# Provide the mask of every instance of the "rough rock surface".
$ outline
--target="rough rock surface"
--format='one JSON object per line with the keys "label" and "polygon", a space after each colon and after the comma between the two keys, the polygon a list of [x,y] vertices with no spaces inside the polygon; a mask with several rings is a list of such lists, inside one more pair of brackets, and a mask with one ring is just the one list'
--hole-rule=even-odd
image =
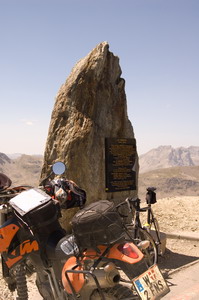
{"label": "rough rock surface", "polygon": [[133,128],[127,116],[127,110],[125,90],[125,81],[121,76],[121,69],[119,63],[119,58],[109,51],[109,46],[107,42],[103,42],[98,45],[84,58],[75,65],[65,83],[61,87],[58,93],[52,114],[46,146],[42,174],[42,178],[49,174],[52,163],[59,160],[65,162],[67,166],[67,177],[75,182],[87,192],[87,203],[103,199],[123,199],[130,195],[134,196],[138,191],[105,193],[105,138],[134,138]]}

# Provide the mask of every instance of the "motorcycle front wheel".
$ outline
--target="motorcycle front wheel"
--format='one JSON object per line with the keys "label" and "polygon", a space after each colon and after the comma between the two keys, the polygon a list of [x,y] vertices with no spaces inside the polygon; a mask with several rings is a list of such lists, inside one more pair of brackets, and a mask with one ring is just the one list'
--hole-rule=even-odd
{"label": "motorcycle front wheel", "polygon": [[[137,295],[133,295],[133,293],[131,289],[126,286],[124,286],[119,284],[111,288],[102,289],[103,294],[106,300],[135,300],[139,299]],[[98,290],[96,290],[98,289],[94,290],[89,299],[90,300],[100,300],[102,299]]]}

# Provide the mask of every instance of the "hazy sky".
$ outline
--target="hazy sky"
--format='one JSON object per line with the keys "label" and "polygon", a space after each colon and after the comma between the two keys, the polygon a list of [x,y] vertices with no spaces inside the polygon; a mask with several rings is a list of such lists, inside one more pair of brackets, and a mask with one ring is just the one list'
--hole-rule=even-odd
{"label": "hazy sky", "polygon": [[100,42],[108,41],[111,52],[120,57],[120,65],[122,69],[122,76],[126,81],[126,92],[129,118],[133,125],[139,153],[143,153],[160,145],[182,146],[187,147],[192,145],[199,146],[198,136],[199,130],[199,0],[46,0],[0,0],[0,117],[1,131],[0,152],[9,153],[43,154],[52,110],[57,92],[66,79],[75,63],[85,56]]}

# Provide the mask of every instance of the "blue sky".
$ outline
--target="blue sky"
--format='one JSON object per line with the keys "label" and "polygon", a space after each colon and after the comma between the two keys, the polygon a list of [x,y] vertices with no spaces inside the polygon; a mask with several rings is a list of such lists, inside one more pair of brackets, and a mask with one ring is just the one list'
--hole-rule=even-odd
{"label": "blue sky", "polygon": [[0,0],[0,115],[1,133],[0,152],[9,153],[43,154],[52,110],[57,92],[66,79],[75,63],[85,56],[100,42],[108,41],[111,52],[120,57],[120,65],[122,69],[122,76],[126,81],[126,92],[129,118],[133,124],[139,155],[161,145],[170,145],[177,147],[199,146],[198,138],[199,128],[199,0],[46,0]]}

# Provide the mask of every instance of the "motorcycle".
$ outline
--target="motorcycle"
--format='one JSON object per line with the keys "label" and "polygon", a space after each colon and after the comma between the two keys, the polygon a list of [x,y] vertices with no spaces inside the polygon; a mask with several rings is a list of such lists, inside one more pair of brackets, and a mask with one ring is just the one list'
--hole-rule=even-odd
{"label": "motorcycle", "polygon": [[[3,275],[11,291],[17,290],[17,300],[28,300],[28,293],[26,279],[26,275],[30,275],[36,272],[36,284],[39,292],[44,300],[64,300],[80,299],[87,300],[100,299],[104,300],[113,299],[158,299],[169,291],[168,287],[161,274],[156,264],[149,269],[141,249],[149,247],[146,240],[135,246],[132,240],[125,240],[125,227],[122,223],[122,219],[110,201],[102,200],[89,205],[85,206],[86,197],[85,192],[71,181],[61,178],[50,180],[53,175],[62,175],[65,171],[65,164],[58,162],[52,166],[52,172],[42,183],[42,188],[33,188],[29,186],[22,186],[13,188],[9,188],[10,182],[5,188],[0,184],[0,249]],[[60,226],[61,209],[68,209],[75,206],[81,207],[72,220],[72,233],[68,233]],[[93,222],[93,214],[88,217],[89,213],[99,214],[98,222]],[[109,214],[102,221],[101,217],[104,212],[104,204]],[[0,183],[5,182],[5,175],[0,174]],[[106,223],[106,228],[102,228],[102,223]],[[94,223],[98,225],[92,227]]]}

